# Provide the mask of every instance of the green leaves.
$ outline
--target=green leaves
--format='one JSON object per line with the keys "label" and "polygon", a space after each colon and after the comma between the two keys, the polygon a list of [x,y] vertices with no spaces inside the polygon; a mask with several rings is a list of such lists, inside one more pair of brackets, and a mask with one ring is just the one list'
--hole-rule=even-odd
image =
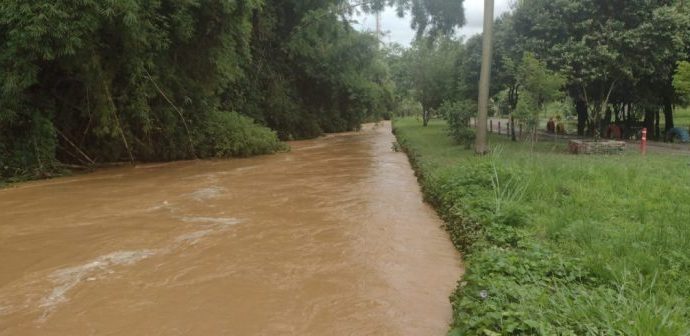
{"label": "green leaves", "polygon": [[477,114],[476,102],[469,100],[461,102],[454,102],[446,101],[438,108],[438,113],[446,119],[448,123],[448,128],[450,136],[459,144],[465,145],[466,150],[470,148],[474,141],[475,135],[474,129],[470,124],[471,119]]}
{"label": "green leaves", "polygon": [[[439,108],[442,103],[447,100],[454,100],[456,83],[457,79],[455,69],[456,63],[462,51],[462,45],[452,39],[439,39],[435,40],[426,39],[416,41],[412,47],[404,52],[399,59],[400,63],[397,70],[405,73],[409,76],[401,86],[406,85],[403,89],[408,91],[403,94],[410,94],[421,103],[424,112],[428,113]],[[405,75],[398,75],[399,79]]]}
{"label": "green leaves", "polygon": [[561,96],[561,90],[565,83],[565,78],[561,75],[547,69],[545,63],[539,60],[531,53],[525,53],[521,63],[518,68],[518,81],[524,90],[533,96],[537,101],[539,108],[543,107],[543,103],[555,100]]}
{"label": "green leaves", "polygon": [[411,27],[416,30],[418,39],[426,37],[434,39],[443,36],[452,36],[456,29],[462,27],[466,22],[464,8],[464,0],[372,0],[374,1],[356,2],[354,4],[362,4],[363,9],[370,11],[379,11],[386,6],[391,6],[396,8],[400,17],[406,14],[411,14]]}
{"label": "green leaves", "polygon": [[686,101],[690,100],[690,62],[684,61],[679,61],[677,67],[677,69],[673,78],[673,86],[679,96],[680,96]]}

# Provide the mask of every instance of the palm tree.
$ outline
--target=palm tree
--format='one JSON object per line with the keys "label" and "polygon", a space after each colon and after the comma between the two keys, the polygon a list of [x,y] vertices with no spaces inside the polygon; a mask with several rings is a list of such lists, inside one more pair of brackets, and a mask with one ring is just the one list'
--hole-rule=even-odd
{"label": "palm tree", "polygon": [[478,103],[479,109],[476,121],[476,129],[475,152],[478,154],[483,155],[488,152],[487,135],[487,123],[489,96],[490,78],[492,51],[494,0],[484,0],[484,18],[482,64],[481,68],[479,88],[479,99]]}

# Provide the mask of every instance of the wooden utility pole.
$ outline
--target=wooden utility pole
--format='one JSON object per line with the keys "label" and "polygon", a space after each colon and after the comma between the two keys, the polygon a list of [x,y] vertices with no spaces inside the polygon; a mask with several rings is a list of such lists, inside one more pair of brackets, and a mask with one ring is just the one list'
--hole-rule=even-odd
{"label": "wooden utility pole", "polygon": [[487,127],[490,79],[492,53],[494,0],[484,0],[483,46],[481,71],[480,76],[479,89],[478,114],[476,120],[476,129],[475,152],[481,155],[488,153],[487,132]]}
{"label": "wooden utility pole", "polygon": [[376,11],[376,16],[375,14],[376,20],[376,34],[377,44],[380,50],[381,44],[382,35],[381,28],[381,15],[380,11]]}

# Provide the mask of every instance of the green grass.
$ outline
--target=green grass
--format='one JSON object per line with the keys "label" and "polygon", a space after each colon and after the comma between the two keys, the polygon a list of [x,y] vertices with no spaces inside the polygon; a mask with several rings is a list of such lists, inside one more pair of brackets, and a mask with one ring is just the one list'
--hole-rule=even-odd
{"label": "green grass", "polygon": [[690,157],[654,154],[644,157],[632,151],[619,156],[575,156],[566,153],[563,144],[537,143],[532,151],[529,144],[511,142],[498,136],[491,138],[493,155],[478,157],[451,142],[446,133],[444,122],[434,121],[426,128],[412,118],[395,121],[396,136],[417,170],[428,201],[433,204],[444,220],[453,242],[465,255],[468,271],[452,298],[454,313],[451,335],[690,335],[690,161]]}

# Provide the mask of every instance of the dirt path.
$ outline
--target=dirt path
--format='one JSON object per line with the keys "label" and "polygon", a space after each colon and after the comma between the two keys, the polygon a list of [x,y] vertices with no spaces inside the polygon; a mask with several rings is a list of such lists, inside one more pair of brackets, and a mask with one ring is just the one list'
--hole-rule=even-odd
{"label": "dirt path", "polygon": [[293,143],[293,152],[249,159],[186,162],[104,170],[89,175],[27,183],[0,193],[0,335],[444,335],[452,312],[448,298],[461,274],[460,260],[433,210],[425,204],[405,155],[391,151],[390,123],[358,132]]}
{"label": "dirt path", "polygon": [[[681,154],[690,155],[690,144],[676,143],[668,143],[653,141],[648,141],[648,152],[668,154]],[[488,120],[493,122],[492,132],[498,134],[502,134],[508,136],[509,128],[509,119],[491,118]],[[639,150],[640,145],[640,141],[628,140],[626,142],[629,150]],[[539,137],[544,140],[553,140],[555,136],[539,130]],[[558,136],[558,141],[566,141],[570,139],[578,139],[581,137],[574,135]]]}

